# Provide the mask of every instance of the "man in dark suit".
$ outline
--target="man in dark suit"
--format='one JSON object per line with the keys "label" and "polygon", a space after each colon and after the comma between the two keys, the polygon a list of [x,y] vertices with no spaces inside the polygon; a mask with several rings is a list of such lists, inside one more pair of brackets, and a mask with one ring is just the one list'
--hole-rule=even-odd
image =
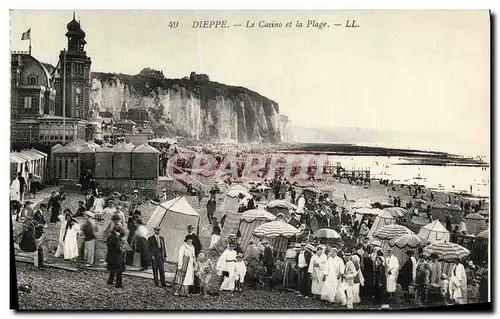
{"label": "man in dark suit", "polygon": [[108,236],[107,241],[107,258],[106,258],[108,270],[110,271],[110,275],[107,284],[112,285],[114,284],[115,276],[116,278],[115,288],[122,288],[122,276],[124,265],[124,252],[123,247],[121,243],[124,233],[121,225],[116,225],[114,228],[112,233]]}
{"label": "man in dark suit", "polygon": [[154,235],[148,238],[148,246],[152,263],[155,286],[159,286],[158,281],[158,274],[159,274],[161,285],[166,288],[165,275],[164,264],[167,256],[164,237],[160,236],[161,227],[154,227]]}
{"label": "man in dark suit", "polygon": [[271,291],[272,287],[272,278],[273,270],[275,262],[272,249],[269,245],[269,242],[266,240],[264,240],[260,243],[264,246],[264,251],[262,259],[263,265],[266,269],[266,275],[268,282],[268,287]]}
{"label": "man in dark suit", "polygon": [[191,235],[193,239],[192,243],[194,247],[195,251],[195,256],[197,257],[202,248],[202,246],[198,236],[194,233],[195,228],[191,225],[188,225],[188,235]]}
{"label": "man in dark suit", "polygon": [[87,211],[90,211],[93,207],[95,199],[95,198],[91,189],[88,189],[87,192],[85,199],[85,207]]}
{"label": "man in dark suit", "polygon": [[[297,254],[296,259],[299,276],[299,284],[298,291],[301,295],[305,297],[309,297],[310,293],[311,286],[310,279],[308,271],[309,265],[312,255],[312,253],[308,250],[306,250],[306,244],[302,242],[301,247],[301,251]],[[311,248],[314,249],[314,247]]]}
{"label": "man in dark suit", "polygon": [[296,214],[293,212],[291,212],[291,218],[289,222],[288,223],[298,229],[300,227],[301,223],[296,218]]}

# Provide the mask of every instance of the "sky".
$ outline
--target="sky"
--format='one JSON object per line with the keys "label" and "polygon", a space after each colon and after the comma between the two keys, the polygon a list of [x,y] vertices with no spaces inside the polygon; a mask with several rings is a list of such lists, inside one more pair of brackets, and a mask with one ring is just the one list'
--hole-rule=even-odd
{"label": "sky", "polygon": [[[281,113],[287,115],[295,126],[316,127],[355,127],[394,131],[411,131],[417,141],[419,134],[436,134],[446,143],[468,144],[475,148],[489,149],[490,121],[490,38],[489,13],[485,11],[281,11],[198,11],[77,11],[76,16],[87,36],[86,50],[92,61],[92,71],[137,74],[144,66],[162,70],[167,77],[176,78],[188,76],[191,71],[209,74],[211,81],[247,87],[277,102]],[[72,11],[12,11],[11,16],[11,50],[28,50],[28,41],[21,41],[21,34],[31,27],[32,54],[41,61],[56,64],[60,50],[66,46],[66,25],[72,18]],[[192,28],[193,21],[226,20],[231,28],[206,29]],[[245,28],[246,21],[282,22],[283,28]],[[308,20],[329,23],[330,27],[321,29],[306,27]],[[347,20],[356,20],[357,28],[343,28]],[[295,28],[297,20],[303,22],[304,28]],[[176,29],[170,27],[175,20],[180,24]],[[294,27],[284,27],[289,20]],[[341,23],[343,27],[334,27],[333,23]],[[243,27],[232,27],[240,23]]]}

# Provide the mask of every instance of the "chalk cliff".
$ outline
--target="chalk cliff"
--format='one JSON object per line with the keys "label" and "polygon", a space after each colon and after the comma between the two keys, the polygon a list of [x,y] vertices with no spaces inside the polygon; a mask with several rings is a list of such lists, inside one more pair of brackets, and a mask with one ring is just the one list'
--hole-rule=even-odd
{"label": "chalk cliff", "polygon": [[165,132],[169,135],[175,135],[203,140],[233,142],[266,142],[277,143],[281,141],[279,108],[277,103],[247,88],[226,85],[211,81],[206,75],[191,74],[190,78],[176,79],[168,79],[164,77],[162,72],[149,69],[145,69],[136,75],[115,74],[96,72],[92,72],[91,107],[94,112],[110,111],[115,119],[119,118],[122,105],[126,104],[129,109],[142,109],[148,111],[148,119],[155,132]]}
{"label": "chalk cliff", "polygon": [[281,141],[285,143],[291,143],[293,140],[292,122],[290,120],[286,115],[280,114],[280,127]]}

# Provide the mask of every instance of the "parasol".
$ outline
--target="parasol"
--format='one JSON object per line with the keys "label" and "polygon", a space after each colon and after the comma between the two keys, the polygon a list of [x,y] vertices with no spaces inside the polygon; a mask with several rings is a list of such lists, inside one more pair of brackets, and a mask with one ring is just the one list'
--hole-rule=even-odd
{"label": "parasol", "polygon": [[481,232],[476,236],[479,238],[489,238],[489,230],[485,230]]}
{"label": "parasol", "polygon": [[335,239],[339,239],[340,237],[340,235],[335,230],[326,228],[325,228],[317,230],[314,234],[314,236],[318,238]]}
{"label": "parasol", "polygon": [[271,208],[277,207],[282,208],[293,209],[297,209],[297,207],[289,202],[284,200],[274,200],[270,202],[269,202],[266,207]]}
{"label": "parasol", "polygon": [[366,215],[370,215],[377,216],[381,214],[383,214],[384,211],[380,209],[376,208],[357,208],[359,209],[355,209],[355,211],[357,214]]}
{"label": "parasol", "polygon": [[448,206],[447,209],[452,210],[461,211],[462,209],[457,205],[453,205],[455,204]]}
{"label": "parasol", "polygon": [[228,189],[228,193],[230,191],[243,191],[247,192],[249,189],[249,188],[241,184],[234,184]]}
{"label": "parasol", "polygon": [[390,224],[392,225],[388,225],[381,227],[383,228],[378,229],[373,233],[373,237],[383,240],[389,240],[400,237],[401,236],[409,234],[414,234],[412,231],[405,227],[401,225],[395,224]]}
{"label": "parasol", "polygon": [[393,247],[395,246],[399,248],[415,248],[419,246],[427,244],[428,242],[427,240],[417,235],[413,234],[406,234],[399,237],[394,238],[389,242],[389,246]]}
{"label": "parasol", "polygon": [[430,254],[434,253],[438,255],[438,258],[442,260],[442,261],[451,262],[455,261],[457,259],[461,259],[469,255],[469,250],[457,244],[446,242],[442,242],[440,243],[435,243],[428,246],[424,248],[424,253]]}
{"label": "parasol", "polygon": [[258,227],[254,231],[254,235],[258,237],[274,238],[277,237],[282,236],[287,238],[299,234],[300,232],[298,229],[291,225],[282,221],[273,221],[264,224]]}
{"label": "parasol", "polygon": [[471,213],[473,214],[469,214],[465,216],[465,219],[470,220],[485,220],[485,217],[478,213]]}
{"label": "parasol", "polygon": [[426,204],[426,201],[422,199],[417,199],[416,198],[415,203],[419,203]]}
{"label": "parasol", "polygon": [[390,213],[392,217],[397,218],[399,218],[405,216],[406,212],[406,210],[400,207],[388,207],[390,208],[386,208],[383,210]]}
{"label": "parasol", "polygon": [[483,210],[479,210],[478,212],[477,210],[477,213],[483,216],[489,216],[489,212]]}
{"label": "parasol", "polygon": [[251,209],[253,210],[248,210],[244,212],[241,216],[241,220],[243,220],[247,222],[252,222],[255,220],[259,220],[272,221],[276,220],[276,216],[264,210],[258,209]]}
{"label": "parasol", "polygon": [[246,197],[250,197],[252,195],[245,190],[240,190],[230,189],[226,194],[226,196],[234,198],[236,198],[240,195],[238,194],[242,194]]}

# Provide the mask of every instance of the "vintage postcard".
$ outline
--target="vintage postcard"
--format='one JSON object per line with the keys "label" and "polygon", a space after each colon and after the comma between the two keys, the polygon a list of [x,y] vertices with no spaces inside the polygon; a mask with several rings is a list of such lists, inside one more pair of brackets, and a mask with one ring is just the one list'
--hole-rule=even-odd
{"label": "vintage postcard", "polygon": [[22,310],[380,310],[437,308],[492,309],[490,290],[490,29],[490,11],[32,11],[12,10],[11,14],[10,93],[10,192],[13,307]]}

